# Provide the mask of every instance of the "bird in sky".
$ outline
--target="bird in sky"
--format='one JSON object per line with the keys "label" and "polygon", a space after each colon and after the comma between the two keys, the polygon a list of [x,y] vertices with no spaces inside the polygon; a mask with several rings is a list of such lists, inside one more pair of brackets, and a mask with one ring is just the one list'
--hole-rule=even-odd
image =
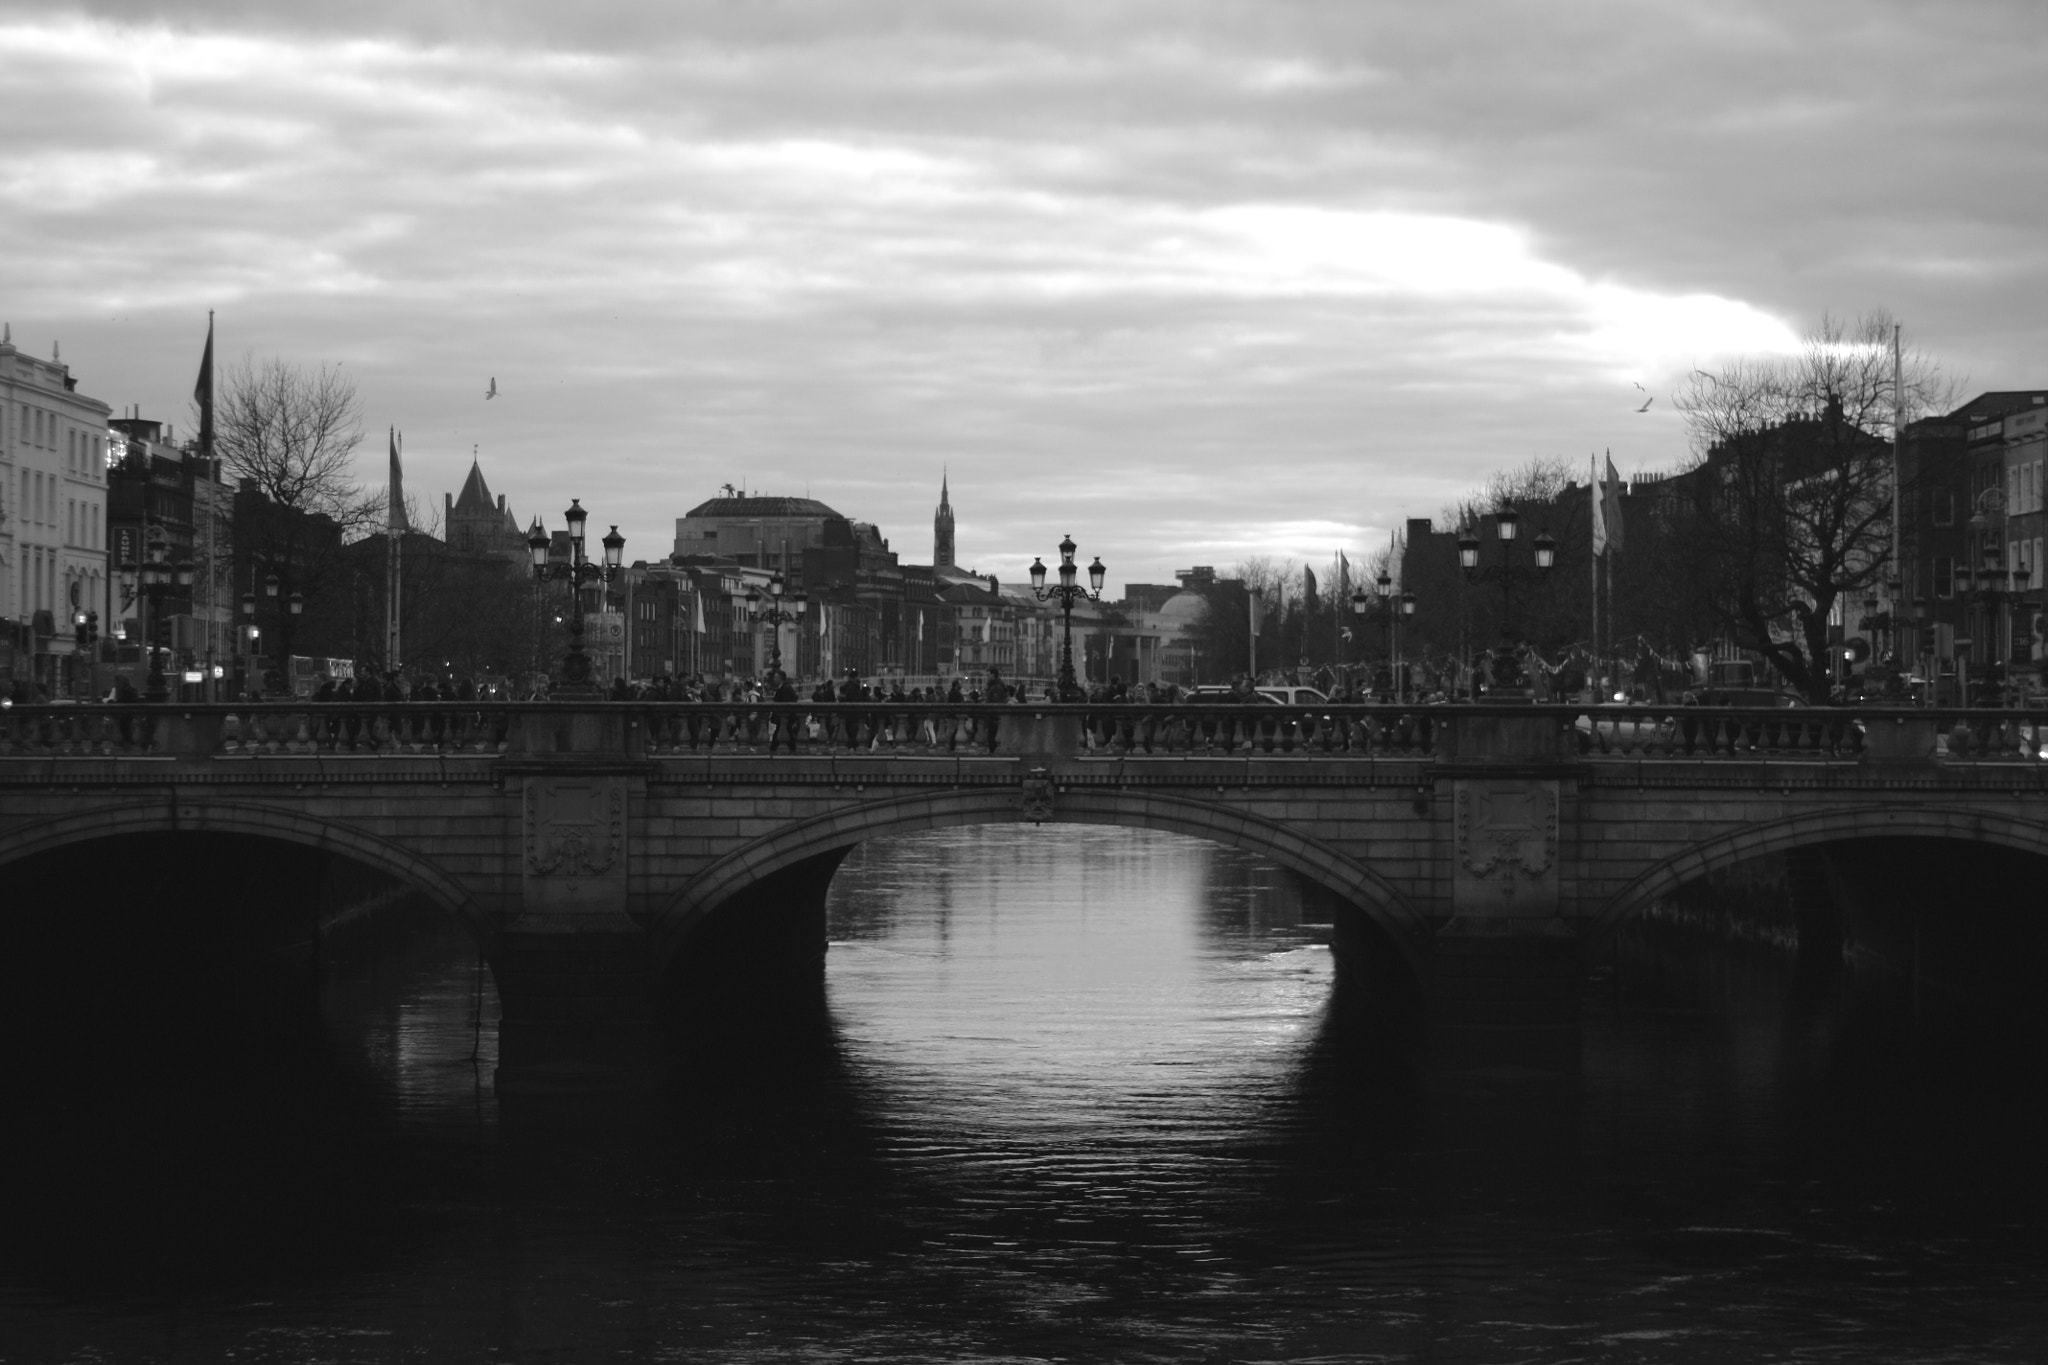
{"label": "bird in sky", "polygon": [[484,397],[488,400],[494,398],[498,395],[494,376],[489,379],[489,387]]}
{"label": "bird in sky", "polygon": [[1647,412],[1654,400],[1654,396],[1650,396],[1635,412],[1640,413]]}

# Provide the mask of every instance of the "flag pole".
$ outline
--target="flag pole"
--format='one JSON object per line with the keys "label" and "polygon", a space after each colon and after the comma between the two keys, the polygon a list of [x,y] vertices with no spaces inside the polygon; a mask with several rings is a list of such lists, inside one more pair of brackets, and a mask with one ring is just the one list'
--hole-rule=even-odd
{"label": "flag pole", "polygon": [[393,428],[387,433],[390,459],[387,519],[387,634],[385,654],[386,673],[396,674],[401,666],[401,538],[404,521],[400,443]]}
{"label": "flag pole", "polygon": [[[1591,588],[1592,651],[1595,665],[1594,671],[1596,682],[1601,654],[1600,605],[1601,588],[1599,559],[1605,550],[1604,544],[1596,543],[1602,538],[1597,535],[1592,538],[1593,552],[1589,557],[1592,577]],[[1603,515],[1602,492],[1599,481],[1598,457],[1589,454],[1589,481],[1593,503],[1594,523],[1598,524]]]}
{"label": "flag pole", "polygon": [[218,702],[218,683],[213,674],[218,651],[218,571],[215,548],[215,521],[218,515],[218,483],[213,466],[214,428],[214,394],[213,371],[214,311],[209,309],[208,332],[195,394],[200,410],[199,444],[208,490],[207,538],[206,547],[207,571],[207,664],[206,697]]}
{"label": "flag pole", "polygon": [[[1899,598],[1904,596],[1901,526],[1903,510],[1901,483],[1902,460],[1901,456],[1902,430],[1905,417],[1905,399],[1902,380],[1902,348],[1900,324],[1894,323],[1894,428],[1892,446],[1891,566],[1887,581],[1900,583]],[[1887,586],[1888,611],[1893,619],[1891,638],[1897,652],[1899,602]]]}
{"label": "flag pole", "polygon": [[208,493],[207,532],[207,695],[210,700],[218,702],[219,683],[215,673],[219,642],[218,601],[218,569],[215,540],[219,484],[213,460],[214,431],[211,353],[214,328],[214,310],[209,310],[208,338],[203,377],[206,388],[200,437]]}

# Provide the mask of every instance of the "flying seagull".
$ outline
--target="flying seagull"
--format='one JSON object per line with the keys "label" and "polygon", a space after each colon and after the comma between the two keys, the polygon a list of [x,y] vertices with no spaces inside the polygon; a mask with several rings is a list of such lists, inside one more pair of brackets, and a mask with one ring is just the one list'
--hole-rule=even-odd
{"label": "flying seagull", "polygon": [[489,383],[489,388],[484,396],[488,400],[498,396],[496,388],[495,377],[491,377]]}
{"label": "flying seagull", "polygon": [[1634,411],[1641,413],[1646,412],[1654,401],[1654,396],[1646,399],[1642,406]]}

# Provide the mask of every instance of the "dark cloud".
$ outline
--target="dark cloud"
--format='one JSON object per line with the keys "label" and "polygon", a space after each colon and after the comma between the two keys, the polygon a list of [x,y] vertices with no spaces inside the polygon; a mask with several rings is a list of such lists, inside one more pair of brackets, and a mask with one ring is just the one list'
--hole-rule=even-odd
{"label": "dark cloud", "polygon": [[[457,486],[473,443],[522,514],[579,497],[625,514],[636,552],[664,545],[672,518],[725,480],[812,491],[919,552],[940,466],[951,466],[967,556],[1018,569],[1068,529],[1141,579],[1259,547],[1304,558],[1379,542],[1403,514],[1427,514],[1501,465],[1612,446],[1627,468],[1672,464],[1685,448],[1672,413],[1635,414],[1628,396],[1725,347],[1765,345],[1822,312],[1890,306],[1928,347],[1988,383],[2040,382],[2048,345],[2029,301],[2039,290],[2043,28],[2034,6],[1868,1],[1419,5],[1246,3],[405,5],[106,4],[0,27],[0,90],[15,137],[0,159],[16,253],[40,266],[9,293],[17,335],[60,334],[84,386],[116,402],[183,403],[197,316],[219,307],[229,348],[344,361],[358,372],[373,421],[407,426],[419,486]],[[483,408],[480,379],[493,373],[507,397]]]}

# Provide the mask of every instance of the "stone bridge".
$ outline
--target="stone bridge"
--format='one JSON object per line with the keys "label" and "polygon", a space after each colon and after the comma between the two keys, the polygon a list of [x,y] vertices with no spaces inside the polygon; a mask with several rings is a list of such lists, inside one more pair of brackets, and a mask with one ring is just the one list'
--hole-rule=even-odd
{"label": "stone bridge", "polygon": [[1265,857],[1335,894],[1338,957],[1396,1011],[1426,1022],[1445,1056],[1485,1059],[1573,1056],[1582,965],[1625,918],[1688,882],[1751,858],[1856,840],[1922,838],[2048,856],[2048,773],[2034,716],[2015,712],[1817,711],[1521,706],[1378,707],[748,706],[623,703],[14,707],[0,716],[0,886],[27,862],[115,857],[139,835],[237,841],[359,862],[408,886],[466,924],[492,966],[503,1006],[502,1079],[630,1071],[645,1063],[655,1018],[735,980],[815,973],[823,960],[825,889],[845,853],[870,837],[981,823],[1064,821],[1141,827],[1218,841]]}

